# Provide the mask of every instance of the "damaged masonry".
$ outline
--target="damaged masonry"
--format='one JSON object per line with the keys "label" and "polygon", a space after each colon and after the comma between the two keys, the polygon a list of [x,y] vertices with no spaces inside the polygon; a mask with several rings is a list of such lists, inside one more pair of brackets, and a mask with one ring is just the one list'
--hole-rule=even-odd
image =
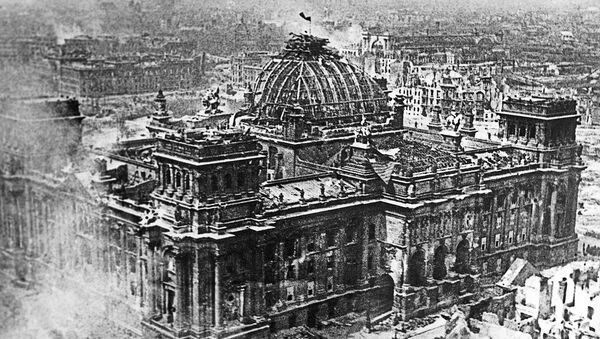
{"label": "damaged masonry", "polygon": [[[34,148],[22,132],[36,127],[46,132],[45,119],[1,114],[2,159],[0,225],[5,258],[33,261],[20,275],[24,282],[34,277],[42,261],[52,268],[89,280],[89,286],[121,297],[113,307],[127,310],[128,317],[120,319],[150,338],[267,337],[273,332],[298,326],[316,327],[320,322],[352,312],[368,311],[374,317],[394,310],[402,320],[422,317],[456,304],[476,304],[485,297],[484,287],[498,282],[517,257],[544,269],[574,260],[577,248],[575,225],[579,180],[584,167],[575,138],[578,117],[574,101],[567,99],[509,98],[500,116],[502,142],[477,139],[472,132],[472,115],[453,127],[433,123],[427,130],[404,127],[402,98],[389,99],[374,79],[327,48],[325,40],[303,34],[292,36],[285,49],[265,66],[252,89],[247,90],[245,107],[232,115],[230,128],[200,127],[173,116],[161,91],[156,99],[156,109],[147,126],[151,138],[122,141],[120,150],[93,154],[94,169],[80,172],[77,162],[91,155],[81,148],[81,118],[76,100],[56,99],[53,103],[19,102],[23,105],[48,105],[56,114],[52,124],[69,135],[68,148],[52,147],[53,133],[39,133]],[[73,165],[65,168],[64,157]],[[64,236],[75,231],[79,237]]]}

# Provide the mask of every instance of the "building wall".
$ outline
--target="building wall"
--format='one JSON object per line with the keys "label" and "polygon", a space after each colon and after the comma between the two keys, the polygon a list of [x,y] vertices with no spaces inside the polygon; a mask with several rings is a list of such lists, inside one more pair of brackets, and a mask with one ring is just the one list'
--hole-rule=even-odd
{"label": "building wall", "polygon": [[[3,178],[0,182],[0,220],[3,226],[0,230],[3,252],[0,254],[9,265],[14,265],[14,275],[25,281],[40,281],[59,283],[61,276],[68,277],[68,283],[107,297],[100,299],[115,315],[119,322],[133,328],[139,327],[140,315],[139,311],[143,305],[145,291],[144,286],[144,271],[147,266],[141,250],[140,239],[137,235],[137,224],[111,213],[105,214],[102,208],[92,201],[84,199],[76,194],[38,182],[31,182],[22,178]],[[90,312],[104,312],[101,308]],[[30,264],[23,265],[24,259]]]}
{"label": "building wall", "polygon": [[195,88],[199,85],[202,78],[202,63],[201,58],[154,62],[155,66],[145,66],[141,63],[135,64],[87,64],[80,66],[76,64],[62,66],[62,74],[60,80],[60,94],[82,97],[92,98],[110,95],[132,94],[154,92],[160,89],[167,91],[182,90],[187,90]]}

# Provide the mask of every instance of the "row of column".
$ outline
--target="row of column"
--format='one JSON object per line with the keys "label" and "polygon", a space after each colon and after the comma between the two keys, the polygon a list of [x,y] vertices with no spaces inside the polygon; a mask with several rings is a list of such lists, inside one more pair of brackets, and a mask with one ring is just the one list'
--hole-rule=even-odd
{"label": "row of column", "polygon": [[[524,144],[529,144],[530,142],[541,143],[545,142],[545,136],[542,130],[542,124],[538,123],[521,123],[513,121],[509,121],[504,137],[507,141],[513,139],[513,140]],[[514,134],[510,133],[509,126],[514,126]],[[521,136],[521,131],[524,130],[524,134],[525,135]]]}
{"label": "row of column", "polygon": [[[176,329],[190,328],[200,330],[213,327],[219,329],[222,325],[221,294],[222,287],[220,282],[222,259],[218,250],[206,255],[198,250],[179,250],[168,254],[174,256],[175,264],[174,301],[175,308],[173,324]],[[146,297],[146,317],[151,319],[157,316],[165,317],[170,312],[166,308],[165,291],[170,288],[165,286],[165,267],[164,260],[168,257],[161,255],[159,247],[154,247],[146,241],[148,247],[148,257],[149,267],[147,279],[148,285]],[[205,265],[208,258],[212,259],[209,265]],[[209,268],[211,272],[204,272],[203,268]]]}
{"label": "row of column", "polygon": [[[159,177],[164,188],[194,197],[198,197],[200,193],[211,194],[230,191],[235,191],[242,192],[250,189],[256,180],[256,174],[251,171],[248,167],[242,167],[232,173],[225,173],[229,175],[229,188],[226,187],[225,176],[219,171],[212,175],[199,173],[186,170],[170,164],[163,164],[159,169]],[[243,178],[243,187],[237,187],[240,182],[240,178]]]}

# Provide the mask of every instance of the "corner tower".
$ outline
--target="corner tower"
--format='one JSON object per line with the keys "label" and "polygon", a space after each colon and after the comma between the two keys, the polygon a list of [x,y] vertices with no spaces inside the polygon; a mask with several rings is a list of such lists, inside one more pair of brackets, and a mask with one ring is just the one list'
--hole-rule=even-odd
{"label": "corner tower", "polygon": [[565,258],[572,258],[576,255],[577,237],[575,230],[578,190],[582,172],[585,168],[581,158],[582,146],[576,143],[576,132],[579,116],[576,111],[576,103],[573,99],[531,97],[533,98],[509,98],[504,102],[503,111],[499,112],[501,137],[504,143],[511,146],[511,152],[517,156],[518,165],[528,164],[525,159],[531,159],[530,168],[540,174],[530,177],[534,220],[531,232],[531,241],[535,246],[533,261],[542,266],[551,266],[563,262]]}
{"label": "corner tower", "polygon": [[509,143],[520,149],[534,151],[538,154],[538,161],[544,163],[551,163],[555,165],[565,165],[577,163],[579,146],[575,142],[575,133],[580,115],[576,112],[576,101],[571,99],[561,99],[534,97],[526,99],[516,98],[509,98],[504,103],[502,112],[499,112],[501,137],[505,143]]}
{"label": "corner tower", "polygon": [[164,213],[164,217],[173,221],[176,228],[182,231],[191,231],[195,233],[221,230],[227,223],[235,223],[235,219],[247,217],[253,213],[256,202],[263,155],[259,154],[260,147],[256,138],[235,130],[209,130],[197,131],[189,130],[174,134],[168,134],[163,137],[157,137],[157,148],[155,154],[159,175],[159,186],[153,194],[154,199]]}

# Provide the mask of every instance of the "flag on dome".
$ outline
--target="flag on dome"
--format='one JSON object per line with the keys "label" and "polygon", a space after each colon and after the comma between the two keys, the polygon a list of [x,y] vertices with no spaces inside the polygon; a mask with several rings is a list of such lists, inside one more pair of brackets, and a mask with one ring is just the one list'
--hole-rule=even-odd
{"label": "flag on dome", "polygon": [[301,16],[304,20],[311,21],[311,17],[310,16],[306,16],[302,11],[299,15],[300,15],[300,18]]}

